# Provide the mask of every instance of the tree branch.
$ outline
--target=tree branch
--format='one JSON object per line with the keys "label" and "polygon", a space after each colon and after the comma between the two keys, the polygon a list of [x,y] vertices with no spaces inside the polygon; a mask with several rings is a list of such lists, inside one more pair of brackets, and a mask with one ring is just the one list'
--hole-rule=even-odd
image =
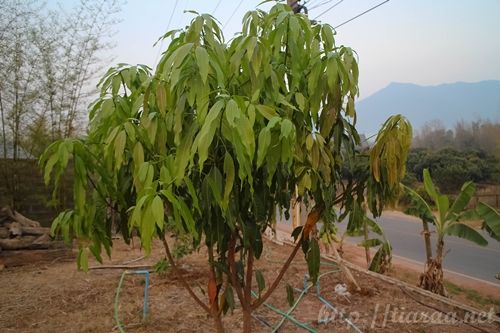
{"label": "tree branch", "polygon": [[246,276],[244,288],[244,295],[246,302],[246,306],[247,304],[250,308],[252,303],[252,298],[251,294],[252,288],[253,266],[254,260],[253,251],[251,247],[250,247],[248,251],[247,266]]}
{"label": "tree branch", "polygon": [[267,299],[272,293],[276,288],[280,282],[284,274],[290,265],[292,261],[296,255],[303,242],[303,237],[300,238],[300,239],[295,246],[295,247],[287,260],[284,265],[281,269],[277,277],[274,281],[273,283],[267,291],[260,297],[251,304],[251,309],[254,310],[267,300]]}
{"label": "tree branch", "polygon": [[235,233],[237,232],[233,232],[233,233],[230,240],[228,253],[229,275],[228,273],[232,285],[235,289],[239,300],[242,305],[246,303],[245,302],[244,296],[242,292],[242,288],[238,280],[237,275],[235,261],[235,254],[236,240]]}
{"label": "tree branch", "polygon": [[167,257],[174,271],[182,285],[183,285],[190,295],[207,313],[211,315],[212,313],[209,307],[202,301],[200,299],[194,292],[190,286],[188,284],[182,275],[174,261],[164,234],[160,236],[160,237],[163,243],[166,253]]}

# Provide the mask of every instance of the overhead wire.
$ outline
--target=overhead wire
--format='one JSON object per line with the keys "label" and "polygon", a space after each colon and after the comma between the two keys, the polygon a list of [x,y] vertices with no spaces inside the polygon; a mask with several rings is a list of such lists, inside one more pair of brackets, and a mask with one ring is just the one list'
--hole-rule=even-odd
{"label": "overhead wire", "polygon": [[231,20],[235,14],[242,4],[243,2],[243,0],[240,0],[240,1],[237,6],[234,10],[230,16],[226,21],[223,26],[222,29],[226,29],[225,28],[227,25]]}
{"label": "overhead wire", "polygon": [[307,8],[310,10],[312,10],[323,6],[327,4],[332,2],[334,0],[327,0],[322,2],[315,4],[317,3],[312,3],[315,5],[311,6],[311,1],[306,4],[310,5],[310,7]]}
{"label": "overhead wire", "polygon": [[[176,0],[172,11],[167,24],[167,29],[166,27],[165,31],[166,33],[169,29],[172,22],[173,17],[177,7],[179,0]],[[156,57],[154,63],[156,64],[157,61],[163,46],[163,43],[164,39],[162,39],[160,43]]]}
{"label": "overhead wire", "polygon": [[214,9],[212,10],[211,15],[213,16],[217,10],[220,5],[222,1],[223,0],[219,0],[216,5]]}
{"label": "overhead wire", "polygon": [[340,0],[338,1],[333,5],[318,15],[312,20],[315,20],[319,18],[319,17],[325,14],[343,2],[345,0]]}
{"label": "overhead wire", "polygon": [[376,5],[352,18],[334,27],[334,29],[336,29],[356,19],[373,10],[390,1],[391,0],[386,0]]}

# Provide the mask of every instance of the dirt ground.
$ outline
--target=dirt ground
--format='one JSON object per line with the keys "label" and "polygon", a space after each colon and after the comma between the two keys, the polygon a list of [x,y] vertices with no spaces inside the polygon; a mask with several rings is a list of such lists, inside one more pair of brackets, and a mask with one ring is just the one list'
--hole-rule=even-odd
{"label": "dirt ground", "polygon": [[[122,271],[115,269],[92,270],[87,273],[77,271],[74,259],[61,259],[49,263],[2,269],[0,273],[0,332],[118,332],[114,316],[115,293]],[[493,323],[450,323],[451,317],[447,317],[436,309],[446,312],[456,312],[456,319],[462,319],[464,314],[438,302],[426,300],[416,294],[410,294],[396,286],[361,273],[353,272],[364,291],[345,298],[336,294],[333,288],[343,281],[337,267],[331,263],[324,263],[320,271],[326,274],[320,279],[321,296],[352,321],[360,332],[500,332],[500,326]],[[126,276],[120,299],[119,316],[126,332],[214,332],[211,319],[203,313],[171,273],[164,276],[152,273],[149,291],[149,317],[142,323],[144,277],[131,275]],[[334,311],[326,309],[316,295],[316,289],[312,288],[302,299],[292,314],[294,318],[308,326],[312,332],[354,332]],[[296,288],[303,288],[304,276],[308,269],[300,252],[281,283],[267,303],[285,312],[289,310],[284,287],[288,284]],[[277,274],[281,263],[292,249],[287,246],[281,246],[266,241],[265,251],[256,265],[264,274],[268,286]],[[206,298],[197,286],[206,286],[206,252],[200,251],[184,257],[180,264],[187,279],[202,298]],[[254,332],[272,332],[270,326],[275,327],[282,317],[263,305],[255,313]],[[116,240],[112,259],[105,264],[118,264],[142,257],[143,253]],[[237,309],[223,318],[228,332],[240,332],[242,328],[241,312]],[[161,245],[157,242],[151,256],[132,264],[153,264],[163,257]],[[279,332],[306,332],[289,321],[285,321]],[[318,319],[330,319],[329,323],[318,323]],[[496,313],[500,310],[497,306],[491,310]],[[434,324],[428,323],[432,319]]]}

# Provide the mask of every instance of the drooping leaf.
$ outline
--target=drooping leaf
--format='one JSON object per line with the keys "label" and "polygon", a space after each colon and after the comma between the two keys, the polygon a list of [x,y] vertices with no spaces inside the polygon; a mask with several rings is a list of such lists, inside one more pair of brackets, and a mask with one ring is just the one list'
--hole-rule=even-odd
{"label": "drooping leaf", "polygon": [[320,265],[320,254],[319,245],[316,239],[311,239],[309,246],[309,250],[306,257],[308,266],[309,275],[314,284],[315,283],[316,283],[318,277]]}
{"label": "drooping leaf", "polygon": [[261,271],[260,270],[256,270],[255,273],[255,275],[258,287],[259,293],[259,295],[264,290],[266,286],[265,285],[265,280],[263,275]]}
{"label": "drooping leaf", "polygon": [[294,305],[295,302],[294,293],[293,287],[288,284],[286,286],[287,300],[290,307]]}
{"label": "drooping leaf", "polygon": [[480,233],[469,226],[463,223],[452,223],[446,230],[447,235],[455,236],[461,238],[466,239],[475,243],[482,246],[486,246],[488,243],[487,241]]}

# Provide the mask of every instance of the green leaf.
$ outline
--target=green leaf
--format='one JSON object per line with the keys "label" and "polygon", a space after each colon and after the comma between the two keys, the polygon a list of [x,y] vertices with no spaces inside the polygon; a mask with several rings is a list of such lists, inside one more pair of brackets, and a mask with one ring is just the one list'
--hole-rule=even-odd
{"label": "green leaf", "polygon": [[152,202],[151,207],[154,219],[156,223],[160,230],[163,230],[164,222],[164,208],[162,199],[158,196],[155,196]]}
{"label": "green leaf", "polygon": [[292,307],[293,306],[295,302],[294,295],[294,291],[292,287],[288,283],[286,286],[287,300],[290,307]]}
{"label": "green leaf", "polygon": [[295,101],[297,102],[297,106],[298,104],[300,110],[305,110],[306,106],[306,101],[304,97],[305,96],[300,93],[295,93]]}
{"label": "green leaf", "polygon": [[234,100],[233,101],[232,99],[227,102],[225,111],[225,115],[228,122],[231,127],[236,127],[236,120],[240,118],[240,111],[237,104]]}
{"label": "green leaf", "polygon": [[373,239],[369,239],[361,241],[358,245],[364,247],[370,247],[368,248],[380,246],[382,243],[383,242],[379,239],[375,239],[377,238]]}
{"label": "green leaf", "polygon": [[86,272],[88,271],[88,256],[87,252],[85,248],[80,248],[77,260],[77,267],[78,269],[83,271]]}
{"label": "green leaf", "polygon": [[256,270],[255,273],[255,275],[258,287],[259,293],[259,295],[265,288],[265,280],[263,275],[261,271],[260,270]]}
{"label": "green leaf", "polygon": [[208,76],[209,66],[209,57],[207,52],[204,47],[198,46],[195,51],[196,58],[201,78],[203,83],[205,84]]}
{"label": "green leaf", "polygon": [[437,205],[438,199],[438,193],[433,182],[428,169],[424,169],[423,171],[424,185],[426,191],[436,203]]}
{"label": "green leaf", "polygon": [[234,182],[235,177],[235,173],[234,162],[231,156],[228,152],[225,153],[224,162],[224,173],[226,176],[224,191],[223,204],[223,209],[227,209],[229,198]]}
{"label": "green leaf", "polygon": [[256,108],[259,113],[265,118],[269,120],[270,120],[273,118],[278,116],[278,115],[274,108],[271,107],[266,105],[255,105]]}
{"label": "green leaf", "polygon": [[116,137],[114,144],[115,152],[114,150],[115,156],[115,167],[117,170],[120,169],[123,161],[124,147],[125,149],[126,139],[126,134],[124,130],[121,130]]}
{"label": "green leaf", "polygon": [[309,274],[313,283],[315,284],[318,278],[319,271],[320,267],[320,252],[319,245],[316,239],[315,240],[314,238],[310,240],[309,249],[307,253],[306,259],[307,261]]}
{"label": "green leaf", "polygon": [[297,227],[296,227],[293,231],[291,235],[294,239],[294,242],[298,240],[297,239],[301,233],[303,228],[303,226],[299,226]]}
{"label": "green leaf", "polygon": [[482,202],[479,202],[476,208],[477,213],[484,222],[484,223],[491,231],[496,237],[500,237],[500,216],[499,212],[492,207]]}
{"label": "green leaf", "polygon": [[198,162],[200,172],[203,168],[203,165],[206,160],[208,156],[208,152],[209,148],[212,143],[215,133],[215,132],[219,125],[219,117],[224,104],[223,100],[219,100],[213,105],[205,119],[203,126],[197,136],[194,143],[195,148],[198,152]]}
{"label": "green leaf", "polygon": [[281,124],[281,130],[280,139],[284,137],[286,138],[290,137],[290,135],[294,133],[294,126],[292,122],[288,119],[283,119],[283,120]]}
{"label": "green leaf", "polygon": [[453,203],[448,213],[447,218],[447,219],[451,218],[451,214],[459,215],[467,206],[474,195],[475,191],[475,187],[474,183],[469,181],[469,182],[464,183],[458,196]]}
{"label": "green leaf", "polygon": [[469,240],[481,246],[486,246],[488,243],[486,239],[478,232],[472,228],[465,224],[461,223],[452,223],[446,230],[446,234]]}
{"label": "green leaf", "polygon": [[427,203],[417,192],[410,188],[402,184],[401,185],[410,197],[412,203],[409,207],[405,209],[404,213],[410,215],[415,216],[427,222],[434,222],[434,216],[430,207]]}
{"label": "green leaf", "polygon": [[271,134],[268,128],[266,127],[261,130],[258,139],[257,162],[257,167],[261,166],[266,156],[271,140]]}

